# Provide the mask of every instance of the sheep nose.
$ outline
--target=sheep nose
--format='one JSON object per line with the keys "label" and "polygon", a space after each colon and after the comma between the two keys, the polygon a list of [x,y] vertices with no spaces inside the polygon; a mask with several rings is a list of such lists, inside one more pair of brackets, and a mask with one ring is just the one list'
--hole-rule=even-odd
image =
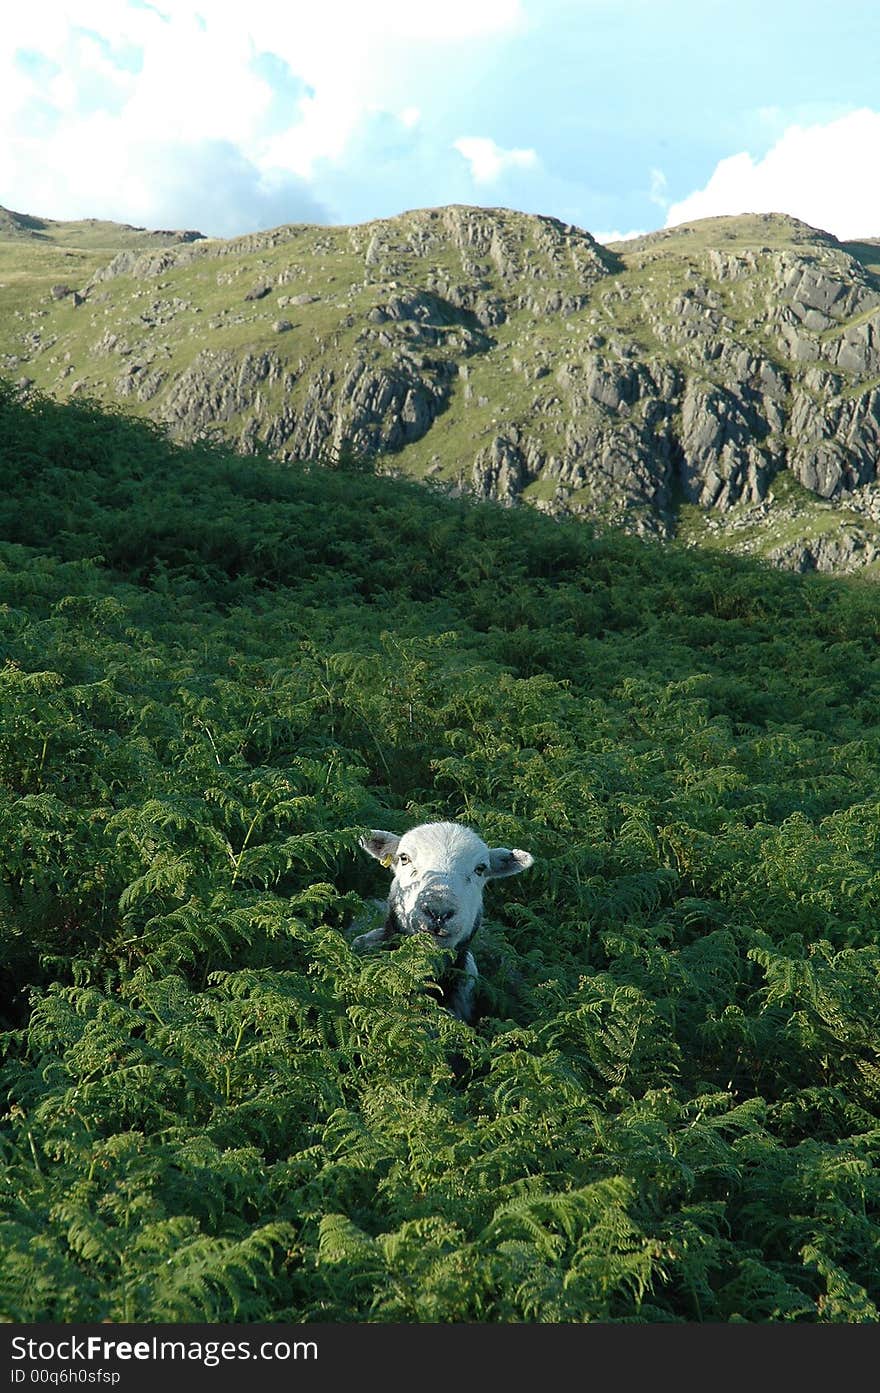
{"label": "sheep nose", "polygon": [[443,927],[453,916],[456,910],[443,901],[432,900],[423,902],[422,909],[426,918],[436,927]]}

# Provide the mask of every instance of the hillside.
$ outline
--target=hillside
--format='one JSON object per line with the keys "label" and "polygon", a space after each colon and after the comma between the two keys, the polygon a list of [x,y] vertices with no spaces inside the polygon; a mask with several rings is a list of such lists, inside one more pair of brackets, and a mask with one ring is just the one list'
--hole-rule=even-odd
{"label": "hillside", "polygon": [[227,241],[90,224],[53,224],[12,214],[0,231],[0,371],[64,399],[83,393],[162,422],[182,441],[219,436],[246,453],[261,449],[286,462],[351,450],[381,457],[382,467],[489,497],[636,533],[759,555],[792,570],[876,570],[880,556],[880,488],[876,480],[880,417],[880,249],[872,242],[847,244],[783,215],[714,218],[606,248],[579,228],[507,210],[458,206],[423,210],[353,227],[288,226]]}
{"label": "hillside", "polygon": [[[151,422],[0,390],[0,857],[0,1098],[0,1319],[16,1321],[877,1322],[880,1298],[878,833],[880,750],[877,589],[863,579],[788,575],[749,560],[642,542],[355,469],[286,468],[209,444],[175,448]],[[384,875],[356,846],[364,830],[444,817],[470,822],[494,843],[528,847],[536,861],[528,874],[490,888],[475,951],[481,971],[479,1020],[473,1030],[443,1013],[425,989],[438,967],[418,941],[363,959],[349,949],[350,926]]]}

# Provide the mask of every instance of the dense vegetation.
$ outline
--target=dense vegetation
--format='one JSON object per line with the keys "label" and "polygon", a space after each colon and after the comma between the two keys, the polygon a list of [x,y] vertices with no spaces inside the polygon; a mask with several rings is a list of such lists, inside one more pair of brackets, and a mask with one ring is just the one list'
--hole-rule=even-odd
{"label": "dense vegetation", "polygon": [[[0,783],[3,1066],[0,1312],[6,1319],[185,1321],[877,1321],[880,1295],[878,835],[878,592],[868,584],[784,575],[736,559],[638,543],[354,470],[278,466],[206,446],[176,449],[154,428],[82,403],[22,402],[7,387],[0,401]],[[352,955],[345,932],[384,874],[356,848],[362,830],[440,817],[466,820],[491,841],[527,847],[537,859],[529,874],[490,888],[477,954],[483,975],[476,1029],[447,1017],[423,988],[434,968],[418,941],[365,959]]]}

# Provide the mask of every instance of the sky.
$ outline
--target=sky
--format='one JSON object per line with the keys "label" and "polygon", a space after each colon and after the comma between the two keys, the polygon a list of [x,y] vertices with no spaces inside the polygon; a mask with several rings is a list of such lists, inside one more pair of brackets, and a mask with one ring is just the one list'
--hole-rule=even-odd
{"label": "sky", "polygon": [[105,218],[153,228],[197,229],[210,236],[229,236],[291,222],[348,224],[449,203],[500,206],[557,217],[608,241],[711,215],[783,211],[845,239],[880,236],[880,7],[875,0],[850,0],[835,8],[817,0],[380,0],[34,0],[4,7],[0,36],[0,206],[52,219]]}

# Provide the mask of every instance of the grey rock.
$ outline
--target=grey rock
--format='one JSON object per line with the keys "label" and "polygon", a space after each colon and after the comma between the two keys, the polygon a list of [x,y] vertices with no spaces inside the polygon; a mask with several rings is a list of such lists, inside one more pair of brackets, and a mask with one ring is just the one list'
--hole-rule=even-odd
{"label": "grey rock", "polygon": [[682,404],[681,444],[682,456],[680,475],[683,492],[688,501],[702,505],[728,508],[741,501],[756,502],[764,496],[774,461],[760,446],[768,433],[767,422],[754,403],[741,394],[690,380],[687,385]]}
{"label": "grey rock", "polygon": [[131,362],[126,366],[126,371],[117,378],[114,387],[120,397],[133,397],[142,402],[149,401],[157,395],[167,378],[167,374],[160,370],[150,371],[143,363]]}
{"label": "grey rock", "polygon": [[516,502],[528,478],[524,457],[519,448],[504,436],[498,436],[476,456],[472,469],[472,481],[474,493],[485,498],[493,498],[509,505]]}
{"label": "grey rock", "polygon": [[244,411],[252,409],[257,402],[260,389],[282,381],[284,374],[280,360],[272,353],[245,353],[241,358],[230,349],[220,350],[207,349],[199,353],[193,363],[176,378],[162,398],[159,416],[179,438],[194,439],[211,433],[218,423],[227,422]]}
{"label": "grey rock", "polygon": [[880,535],[867,533],[862,527],[843,527],[837,532],[827,533],[783,545],[768,552],[767,558],[782,568],[802,574],[815,571],[829,573],[853,572],[880,559]]}

